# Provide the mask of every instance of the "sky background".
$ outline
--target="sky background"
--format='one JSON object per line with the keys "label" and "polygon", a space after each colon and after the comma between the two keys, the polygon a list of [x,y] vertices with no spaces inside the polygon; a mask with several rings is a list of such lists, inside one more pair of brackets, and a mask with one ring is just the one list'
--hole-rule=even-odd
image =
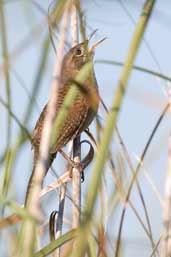
{"label": "sky background", "polygon": [[[16,57],[12,55],[11,62],[11,70],[12,110],[21,121],[24,115],[29,99],[25,89],[20,85],[15,76],[15,70],[19,75],[28,92],[31,92],[35,75],[40,58],[42,54],[42,43],[48,30],[45,17],[30,1],[5,1],[5,16],[8,29],[8,45],[9,53],[12,53],[36,24],[40,24],[41,28],[35,35],[31,34],[27,40],[28,46],[21,48]],[[118,126],[120,132],[132,158],[135,165],[147,141],[154,126],[168,99],[166,91],[168,84],[164,81],[159,79],[154,76],[137,71],[133,71],[129,80],[129,84],[119,117]],[[137,21],[141,11],[144,1],[140,0],[115,1],[103,0],[98,0],[94,1],[83,1],[83,8],[85,12],[88,27],[87,34],[98,27],[97,34],[92,41],[93,42],[105,36],[108,39],[96,49],[95,60],[105,60],[124,61],[126,56],[135,27],[134,22],[130,19]],[[155,8],[137,56],[135,64],[164,74],[170,77],[171,71],[170,59],[171,31],[170,33],[171,19],[171,2],[167,0],[157,1]],[[167,167],[168,147],[168,139],[171,124],[170,113],[168,113],[156,134],[144,163],[145,171],[149,174],[160,193],[163,199],[164,185]],[[126,243],[124,247],[124,256],[149,256],[151,252],[149,243],[142,229],[129,208],[128,208],[124,225],[123,236]],[[23,203],[26,189],[32,165],[32,156],[30,144],[28,140],[18,155],[17,161],[13,173],[13,178],[12,193],[19,203]],[[100,93],[107,106],[110,107],[121,72],[121,68],[116,66],[95,63],[95,71]],[[154,237],[157,240],[160,236],[162,211],[160,203],[144,175],[140,171],[141,184],[151,220]],[[48,59],[48,64],[44,73],[40,92],[36,100],[36,104],[29,123],[30,130],[32,130],[41,110],[48,99],[50,90],[54,59],[55,56],[52,47]],[[0,131],[1,138],[0,149],[0,155],[4,151],[6,144],[6,110],[0,105],[1,120]],[[117,235],[117,227],[121,211],[119,208],[113,219],[106,224],[112,234]],[[0,95],[5,101],[6,97],[4,82],[4,78],[1,67],[2,61],[2,52],[0,52],[0,78],[1,82]],[[143,213],[137,190],[134,189],[131,198],[133,202],[140,212]],[[12,146],[15,142],[19,131],[18,125],[13,121],[12,134]],[[88,180],[92,166],[91,165],[86,173],[87,178],[83,185],[83,197],[88,185]],[[40,4],[46,12],[51,1],[44,0],[44,1],[37,0],[36,2]],[[54,166],[57,170],[64,166],[64,161],[59,157],[55,162]],[[113,154],[117,152],[119,148],[118,143],[116,142],[112,144]],[[49,173],[44,184],[54,180],[54,176]],[[105,114],[100,106],[99,114],[105,123]],[[157,65],[150,52],[150,48],[158,63]],[[94,123],[90,127],[94,132]],[[110,188],[110,176],[107,183]],[[128,12],[133,17],[129,17]]]}

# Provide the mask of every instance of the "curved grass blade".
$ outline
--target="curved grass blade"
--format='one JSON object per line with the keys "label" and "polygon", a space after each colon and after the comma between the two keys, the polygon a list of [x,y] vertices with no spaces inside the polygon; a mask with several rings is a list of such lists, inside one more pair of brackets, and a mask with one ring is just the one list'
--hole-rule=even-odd
{"label": "curved grass blade", "polygon": [[[145,4],[140,18],[135,30],[134,35],[132,39],[130,47],[122,72],[120,81],[113,100],[111,109],[107,118],[106,124],[103,135],[101,141],[99,145],[99,150],[96,158],[91,180],[89,187],[92,188],[88,192],[85,210],[85,218],[83,222],[84,230],[86,229],[90,226],[89,230],[86,234],[87,238],[90,233],[90,229],[91,227],[90,224],[98,192],[98,188],[100,187],[101,183],[101,179],[103,172],[106,160],[108,156],[108,151],[113,133],[117,120],[119,112],[127,86],[129,78],[133,65],[136,56],[149,19],[151,13],[153,9],[155,1],[153,0],[147,0]],[[86,250],[87,245],[87,241],[85,238],[85,232],[80,235],[78,240],[76,242],[75,249],[73,252],[72,256],[80,257],[84,255]]]}
{"label": "curved grass blade", "polygon": [[34,254],[34,257],[43,257],[48,255],[54,251],[54,250],[63,245],[67,242],[73,239],[77,236],[78,233],[77,230],[74,229],[70,231],[62,236],[58,239],[53,241],[49,244],[43,248],[38,252]]}
{"label": "curved grass blade", "polygon": [[[155,71],[145,68],[135,65],[132,68],[136,70],[156,76],[164,80],[166,80],[170,82],[171,82],[171,77],[169,77],[165,75]],[[98,64],[98,63],[101,64],[106,64],[111,65],[122,66],[120,67],[124,66],[124,63],[122,62],[116,61],[104,60],[100,60],[95,62]]]}

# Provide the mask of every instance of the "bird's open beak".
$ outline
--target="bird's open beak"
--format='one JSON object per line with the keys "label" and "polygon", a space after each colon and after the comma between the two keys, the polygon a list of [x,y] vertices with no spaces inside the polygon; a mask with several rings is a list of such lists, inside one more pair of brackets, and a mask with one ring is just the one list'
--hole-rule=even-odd
{"label": "bird's open beak", "polygon": [[106,40],[106,37],[98,41],[94,44],[93,45],[89,50],[89,53],[92,54],[94,53],[95,48],[105,40]]}
{"label": "bird's open beak", "polygon": [[[88,51],[92,56],[94,53],[95,48],[105,40],[106,40],[106,37],[98,41],[94,44],[93,45]],[[97,29],[93,31],[88,38],[88,43],[93,36],[94,36],[98,29]]]}

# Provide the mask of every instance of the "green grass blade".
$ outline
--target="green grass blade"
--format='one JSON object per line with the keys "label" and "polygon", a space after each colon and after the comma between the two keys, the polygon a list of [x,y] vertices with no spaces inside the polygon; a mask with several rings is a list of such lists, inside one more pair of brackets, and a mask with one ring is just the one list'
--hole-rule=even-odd
{"label": "green grass blade", "polygon": [[77,230],[72,230],[62,236],[58,239],[53,241],[49,244],[43,248],[38,252],[33,256],[35,257],[42,257],[46,256],[51,253],[56,249],[61,246],[67,242],[71,240],[77,236]]}
{"label": "green grass blade", "polygon": [[[126,60],[121,74],[121,78],[118,85],[112,104],[109,114],[106,121],[106,126],[105,126],[103,135],[99,146],[97,155],[92,173],[93,174],[90,183],[89,188],[92,188],[88,192],[85,210],[86,215],[85,220],[84,230],[87,229],[88,224],[90,224],[92,217],[93,211],[98,193],[98,189],[101,183],[101,179],[105,164],[108,154],[110,144],[116,124],[119,112],[127,86],[133,65],[135,59],[143,36],[151,13],[155,2],[154,0],[148,0],[144,6],[142,13],[136,27],[130,46]],[[78,240],[75,248],[78,249],[74,251],[72,256],[80,257],[84,255],[87,244],[87,240],[85,238],[85,233],[81,233]]]}
{"label": "green grass blade", "polygon": [[[171,82],[171,77],[169,77],[161,73],[151,70],[147,68],[139,67],[141,66],[134,65],[133,68],[134,69],[141,72],[147,73],[151,75],[153,75],[167,81]],[[99,62],[99,64],[103,64],[112,65],[121,66],[121,67],[125,64],[122,62],[115,61],[105,60],[100,60],[95,62],[98,64]]]}
{"label": "green grass blade", "polygon": [[[11,95],[10,82],[9,65],[8,47],[7,44],[7,38],[6,23],[4,13],[4,9],[2,1],[0,4],[0,27],[1,35],[2,51],[4,62],[8,64],[8,65],[5,66],[4,75],[5,73],[5,78],[6,92],[7,102],[10,107],[11,105]],[[7,147],[8,147],[10,143],[11,127],[11,116],[9,112],[8,111],[7,126]]]}

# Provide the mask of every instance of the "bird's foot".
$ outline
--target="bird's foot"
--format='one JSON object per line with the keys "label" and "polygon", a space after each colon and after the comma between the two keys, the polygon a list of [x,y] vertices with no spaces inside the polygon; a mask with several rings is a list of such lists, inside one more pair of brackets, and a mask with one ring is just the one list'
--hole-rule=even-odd
{"label": "bird's foot", "polygon": [[81,174],[81,180],[83,183],[84,179],[84,176],[83,171],[85,167],[84,166],[82,163],[73,161],[74,160],[70,160],[70,162],[69,167],[70,165],[69,170],[70,176],[72,179],[73,168],[77,169]]}
{"label": "bird's foot", "polygon": [[67,160],[69,165],[68,164],[69,168],[68,166],[69,174],[70,178],[72,178],[73,168],[76,168],[81,174],[81,182],[84,182],[84,175],[83,171],[85,167],[85,164],[84,164],[80,162],[76,162],[72,160],[71,159],[68,155],[61,150],[59,151],[63,157]]}

